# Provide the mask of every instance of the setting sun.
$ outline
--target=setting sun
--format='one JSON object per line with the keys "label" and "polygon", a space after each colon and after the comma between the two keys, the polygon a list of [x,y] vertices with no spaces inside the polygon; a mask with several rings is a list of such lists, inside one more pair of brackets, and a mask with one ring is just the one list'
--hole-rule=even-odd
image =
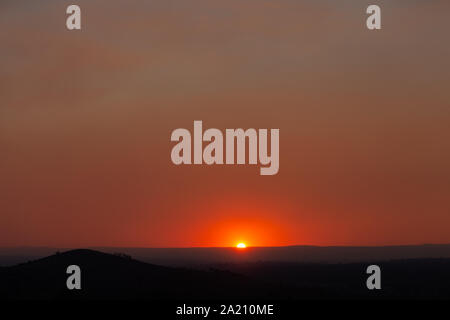
{"label": "setting sun", "polygon": [[246,244],[244,243],[238,243],[237,246],[237,248],[246,248]]}

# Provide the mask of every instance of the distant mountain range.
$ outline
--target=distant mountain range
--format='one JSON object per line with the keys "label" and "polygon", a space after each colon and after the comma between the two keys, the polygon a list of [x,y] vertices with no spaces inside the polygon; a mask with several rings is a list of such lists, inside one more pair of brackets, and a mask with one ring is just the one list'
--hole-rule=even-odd
{"label": "distant mountain range", "polygon": [[392,246],[378,247],[355,247],[333,246],[328,247],[310,246],[259,247],[249,247],[243,250],[239,250],[235,248],[167,248],[163,249],[157,248],[94,248],[104,252],[123,252],[130,255],[139,260],[163,265],[180,266],[192,265],[197,266],[219,263],[266,262],[324,263],[346,263],[380,261],[403,259],[434,258],[450,258],[450,245],[443,245]]}

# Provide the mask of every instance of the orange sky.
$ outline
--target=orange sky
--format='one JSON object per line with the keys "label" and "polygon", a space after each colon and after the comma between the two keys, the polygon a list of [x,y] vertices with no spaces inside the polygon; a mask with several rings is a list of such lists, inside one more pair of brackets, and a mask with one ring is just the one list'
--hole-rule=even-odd
{"label": "orange sky", "polygon": [[[450,3],[444,0],[416,1],[376,1],[382,8],[382,31],[365,30],[365,9],[371,1],[258,1],[76,1],[82,7],[83,29],[80,33],[65,30],[65,9],[69,1],[44,0],[34,4],[24,0],[0,2],[0,246],[229,246],[242,241],[255,246],[299,244],[334,245],[372,245],[450,242],[450,45],[447,34]],[[205,128],[280,128],[280,172],[274,176],[259,176],[259,166],[174,166],[170,159],[170,133],[178,127],[192,130],[193,120],[202,120]]]}

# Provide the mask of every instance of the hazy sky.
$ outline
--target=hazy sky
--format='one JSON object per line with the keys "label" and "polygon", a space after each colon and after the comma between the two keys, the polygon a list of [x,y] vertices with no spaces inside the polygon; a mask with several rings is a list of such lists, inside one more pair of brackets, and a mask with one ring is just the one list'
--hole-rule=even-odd
{"label": "hazy sky", "polygon": [[[65,8],[74,1],[2,1],[0,10],[0,246],[223,246],[243,241],[250,245],[314,244],[319,245],[372,245],[450,242],[450,43],[448,39],[450,2],[446,0],[420,0],[376,1],[382,8],[382,31],[368,31],[365,26],[365,8],[374,1],[347,0],[341,1],[322,0],[132,1],[76,1],[82,8],[82,31],[67,31]],[[177,128],[192,128],[194,120],[203,120],[203,128],[280,128],[280,170],[276,176],[260,176],[259,166],[175,166],[170,159],[170,133]]]}

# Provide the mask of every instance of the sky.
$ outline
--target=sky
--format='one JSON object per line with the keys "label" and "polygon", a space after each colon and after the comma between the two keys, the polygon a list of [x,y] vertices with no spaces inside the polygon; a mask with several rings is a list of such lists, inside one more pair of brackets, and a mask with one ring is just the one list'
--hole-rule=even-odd
{"label": "sky", "polygon": [[[38,2],[5,0],[0,3],[0,246],[45,246],[68,247],[105,246],[150,247],[231,246],[243,241],[249,246],[316,245],[376,245],[450,243],[450,43],[448,39],[448,0],[375,1],[382,9],[382,30],[370,31],[365,28],[366,7],[374,1],[345,0],[341,1],[318,0],[138,1],[75,1],[82,9],[82,31],[67,31],[65,8],[74,1],[43,0]],[[203,120],[203,128],[280,128],[280,170],[275,176],[260,176],[259,165],[225,166],[175,166],[171,161],[171,132],[179,127],[193,130],[193,120]]]}

